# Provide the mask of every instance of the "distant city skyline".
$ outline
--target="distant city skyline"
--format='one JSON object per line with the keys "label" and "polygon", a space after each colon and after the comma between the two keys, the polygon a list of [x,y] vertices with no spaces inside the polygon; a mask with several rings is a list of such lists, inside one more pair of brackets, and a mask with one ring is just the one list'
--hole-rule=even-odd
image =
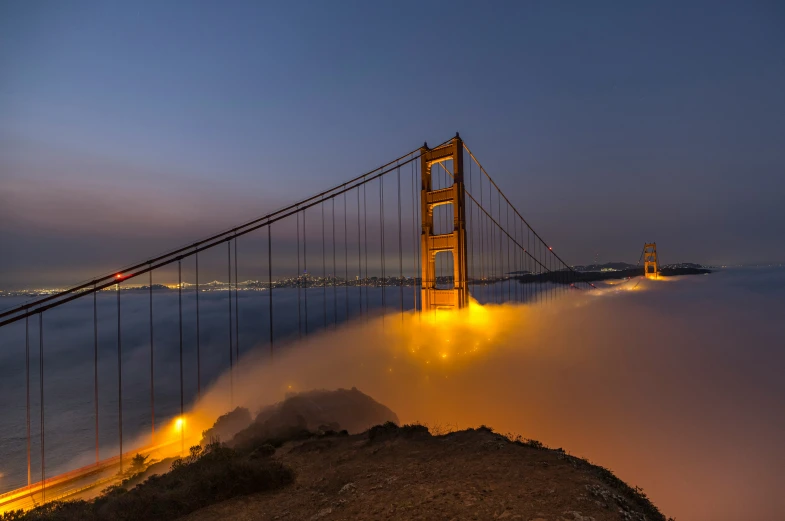
{"label": "distant city skyline", "polygon": [[[268,5],[255,2],[130,4],[83,2],[3,2],[0,9],[0,182],[0,288],[66,286],[196,240],[345,181],[422,144],[442,142],[458,131],[522,214],[570,264],[617,261],[635,262],[643,242],[657,240],[665,261],[721,265],[785,263],[785,147],[781,146],[785,130],[785,6],[780,2],[661,4],[580,3],[476,5],[457,1],[449,9],[421,4],[358,4]],[[241,276],[258,268],[256,258],[240,264]]]}

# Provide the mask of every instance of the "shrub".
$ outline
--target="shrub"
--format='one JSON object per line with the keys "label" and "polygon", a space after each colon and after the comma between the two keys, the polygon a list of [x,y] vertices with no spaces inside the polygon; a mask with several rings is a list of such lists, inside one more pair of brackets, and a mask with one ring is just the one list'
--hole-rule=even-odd
{"label": "shrub", "polygon": [[532,439],[526,439],[524,443],[524,445],[537,449],[543,449],[545,448],[542,442]]}
{"label": "shrub", "polygon": [[36,508],[17,517],[4,517],[3,521],[128,521],[142,519],[153,521],[160,521],[178,518],[202,507],[240,495],[280,488],[292,482],[294,478],[293,471],[272,459],[252,459],[231,449],[217,445],[210,445],[208,450],[192,450],[188,457],[176,460],[170,472],[162,475],[155,475],[128,491],[120,487],[110,487],[107,493],[91,502],[79,501],[53,502]]}
{"label": "shrub", "polygon": [[400,427],[392,422],[386,422],[385,424],[375,426],[368,430],[368,436],[370,441],[372,442],[378,439],[382,439],[401,436],[401,437],[410,438],[419,435],[430,435],[429,431],[426,426],[418,424],[408,424]]}
{"label": "shrub", "polygon": [[131,459],[131,471],[137,473],[142,471],[145,469],[147,460],[149,456],[144,456],[138,453]]}

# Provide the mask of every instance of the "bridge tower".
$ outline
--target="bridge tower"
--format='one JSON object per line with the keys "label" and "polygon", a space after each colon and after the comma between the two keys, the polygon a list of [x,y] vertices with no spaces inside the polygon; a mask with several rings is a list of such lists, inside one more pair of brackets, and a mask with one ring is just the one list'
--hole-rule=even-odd
{"label": "bridge tower", "polygon": [[656,247],[656,243],[648,243],[644,245],[643,255],[644,257],[644,271],[646,278],[650,278],[654,279],[658,278],[659,274],[658,261]]}
{"label": "bridge tower", "polygon": [[[422,225],[421,240],[422,292],[422,310],[447,309],[460,309],[468,304],[466,225],[465,216],[465,190],[463,178],[463,143],[458,133],[448,144],[431,149],[426,145],[421,148],[421,219]],[[453,289],[437,289],[435,257],[438,252],[451,252],[453,260]],[[453,232],[444,234],[434,234],[434,208],[441,205],[453,205]],[[452,161],[453,185],[448,187],[434,190],[432,184],[432,168],[447,161]]]}

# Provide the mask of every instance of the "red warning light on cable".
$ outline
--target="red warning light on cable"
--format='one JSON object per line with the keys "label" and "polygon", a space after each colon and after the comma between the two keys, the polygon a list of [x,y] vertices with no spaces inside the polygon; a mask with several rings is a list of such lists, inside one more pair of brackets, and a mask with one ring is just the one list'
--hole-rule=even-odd
{"label": "red warning light on cable", "polygon": [[118,280],[123,278],[123,275],[119,273],[115,275],[115,278],[118,279]]}

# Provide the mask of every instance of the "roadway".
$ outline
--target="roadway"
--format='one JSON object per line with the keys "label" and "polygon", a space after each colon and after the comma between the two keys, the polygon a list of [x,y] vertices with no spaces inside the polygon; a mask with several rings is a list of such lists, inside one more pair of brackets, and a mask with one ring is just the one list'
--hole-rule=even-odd
{"label": "roadway", "polygon": [[152,446],[147,446],[124,453],[122,459],[118,455],[63,474],[47,478],[42,485],[40,481],[15,490],[0,494],[0,515],[5,512],[21,509],[28,510],[47,502],[58,500],[79,498],[87,499],[97,496],[105,487],[118,483],[128,475],[120,476],[121,461],[124,470],[129,470],[131,463],[131,459],[137,454],[147,455],[151,460],[160,459],[172,456],[171,446],[181,444],[179,439]]}

